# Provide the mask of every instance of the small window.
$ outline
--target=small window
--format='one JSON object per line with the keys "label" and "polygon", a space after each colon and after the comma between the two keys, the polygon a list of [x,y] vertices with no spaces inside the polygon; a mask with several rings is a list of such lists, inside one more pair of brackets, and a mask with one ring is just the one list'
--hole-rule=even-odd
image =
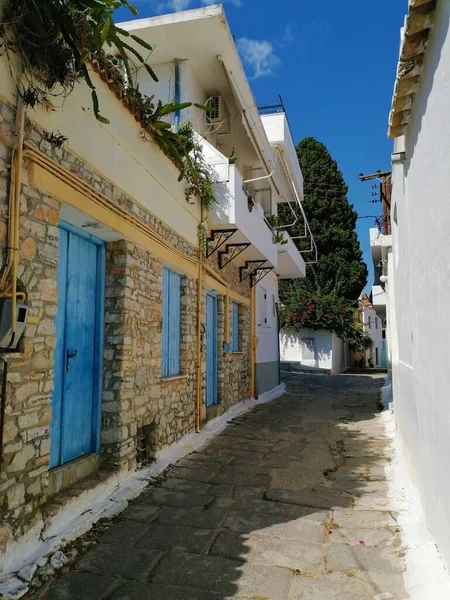
{"label": "small window", "polygon": [[386,339],[386,330],[384,330],[386,329],[382,330],[382,339]]}
{"label": "small window", "polygon": [[272,299],[273,311],[273,315],[275,321],[277,316],[276,298],[275,294],[272,294]]}
{"label": "small window", "polygon": [[259,289],[259,326],[267,327],[268,323],[267,314],[267,291],[262,285]]}
{"label": "small window", "polygon": [[371,321],[372,317],[370,315],[368,318],[368,328],[371,329]]}
{"label": "small window", "polygon": [[232,303],[232,346],[231,348],[232,352],[239,352],[239,305],[236,303]]}
{"label": "small window", "polygon": [[375,328],[378,329],[378,321],[379,321],[378,317],[375,317]]}
{"label": "small window", "polygon": [[162,327],[162,377],[168,377],[175,376],[180,374],[180,353],[181,348],[180,344],[181,316],[181,279],[180,275],[168,269],[164,269],[163,278],[163,304]]}
{"label": "small window", "polygon": [[378,367],[379,363],[379,349],[377,348],[375,349],[376,359],[376,364]]}

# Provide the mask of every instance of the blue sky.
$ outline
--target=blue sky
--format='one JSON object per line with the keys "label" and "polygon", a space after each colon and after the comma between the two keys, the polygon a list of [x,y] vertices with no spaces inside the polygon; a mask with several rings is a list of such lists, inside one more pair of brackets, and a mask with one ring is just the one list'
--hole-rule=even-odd
{"label": "blue sky", "polygon": [[[276,0],[225,0],[225,8],[232,32],[235,37],[257,101],[258,105],[275,104],[282,95],[296,143],[304,136],[313,136],[325,144],[338,164],[349,187],[349,198],[361,216],[380,214],[380,204],[371,204],[371,183],[361,184],[357,174],[389,169],[391,148],[386,132],[399,48],[401,27],[407,10],[407,0]],[[208,0],[133,0],[141,17],[213,4]],[[375,225],[372,219],[359,219],[357,229],[362,249],[370,271],[368,289],[372,281],[372,273],[368,229]],[[132,14],[122,9],[118,16],[121,21],[130,18]]]}

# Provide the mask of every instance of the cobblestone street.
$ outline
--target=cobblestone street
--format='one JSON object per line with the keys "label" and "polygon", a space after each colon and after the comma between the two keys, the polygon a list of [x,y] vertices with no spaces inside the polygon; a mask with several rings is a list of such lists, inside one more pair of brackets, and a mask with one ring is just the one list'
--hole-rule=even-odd
{"label": "cobblestone street", "polygon": [[72,569],[43,589],[34,597],[56,600],[223,600],[233,599],[272,600],[404,600],[402,551],[395,513],[391,511],[383,467],[389,459],[390,448],[378,416],[381,378],[308,376],[287,375],[287,393],[279,399],[259,406],[236,419],[208,445],[174,465],[155,486],[150,487],[120,515],[116,521],[76,563]]}

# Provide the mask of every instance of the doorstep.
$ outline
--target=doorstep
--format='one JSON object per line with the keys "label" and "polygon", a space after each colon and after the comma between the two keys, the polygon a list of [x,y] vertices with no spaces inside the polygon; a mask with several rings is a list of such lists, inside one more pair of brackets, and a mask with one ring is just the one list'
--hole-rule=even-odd
{"label": "doorstep", "polygon": [[224,414],[225,410],[223,406],[219,404],[215,405],[213,405],[206,408],[206,422],[208,422],[219,417],[220,416]]}
{"label": "doorstep", "polygon": [[49,472],[49,479],[48,496],[52,496],[70,487],[80,480],[85,478],[99,470],[100,464],[100,455],[96,453],[92,453],[69,462],[61,466],[53,468]]}

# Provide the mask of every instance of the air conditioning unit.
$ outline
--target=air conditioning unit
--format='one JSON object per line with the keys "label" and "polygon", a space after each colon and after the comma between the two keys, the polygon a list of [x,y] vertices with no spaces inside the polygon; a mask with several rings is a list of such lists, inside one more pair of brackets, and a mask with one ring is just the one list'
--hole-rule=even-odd
{"label": "air conditioning unit", "polygon": [[230,120],[229,112],[225,103],[221,96],[212,96],[207,100],[206,105],[209,109],[209,110],[205,112],[206,116],[206,122],[210,133],[229,133],[229,118]]}

